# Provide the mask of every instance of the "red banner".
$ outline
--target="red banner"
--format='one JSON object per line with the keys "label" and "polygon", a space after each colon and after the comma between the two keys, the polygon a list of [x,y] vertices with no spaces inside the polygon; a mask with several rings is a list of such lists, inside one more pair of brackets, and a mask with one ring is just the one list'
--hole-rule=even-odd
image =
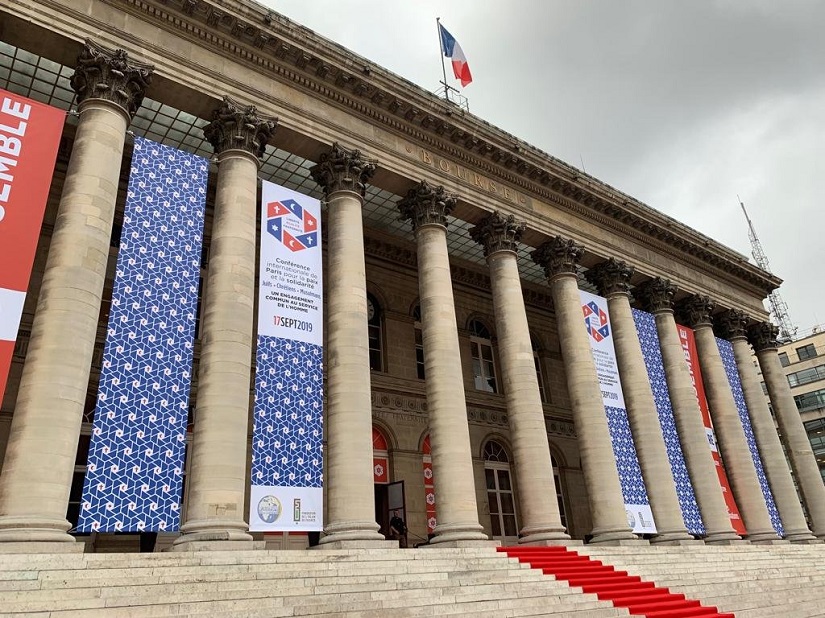
{"label": "red banner", "polygon": [[740,515],[723,466],[718,450],[710,416],[709,408],[704,389],[693,329],[680,325],[676,325],[697,397],[708,440],[711,450],[732,526],[739,535],[746,535],[746,529]]}
{"label": "red banner", "polygon": [[16,339],[50,186],[60,138],[65,120],[65,112],[10,92],[0,89],[0,401],[5,390],[14,344]]}

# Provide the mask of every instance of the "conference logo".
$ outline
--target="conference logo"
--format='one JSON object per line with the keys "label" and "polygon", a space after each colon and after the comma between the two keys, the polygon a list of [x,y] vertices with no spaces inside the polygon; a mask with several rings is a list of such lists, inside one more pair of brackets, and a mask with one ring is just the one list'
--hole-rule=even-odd
{"label": "conference logo", "polygon": [[294,253],[313,248],[318,246],[318,221],[310,212],[293,199],[285,200],[267,203],[267,231],[288,249]]}
{"label": "conference logo", "polygon": [[594,300],[582,306],[587,332],[596,342],[600,342],[610,336],[609,324],[609,320],[606,313]]}
{"label": "conference logo", "polygon": [[257,509],[258,517],[264,522],[270,524],[276,521],[280,516],[282,512],[282,506],[278,498],[272,495],[266,495],[258,502]]}

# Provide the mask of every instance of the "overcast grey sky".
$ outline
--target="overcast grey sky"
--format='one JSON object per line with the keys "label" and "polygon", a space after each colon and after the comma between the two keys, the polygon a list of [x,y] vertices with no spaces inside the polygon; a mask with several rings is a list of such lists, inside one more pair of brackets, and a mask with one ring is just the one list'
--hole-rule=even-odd
{"label": "overcast grey sky", "polygon": [[473,113],[557,157],[610,184],[745,255],[752,256],[745,220],[736,198],[743,199],[774,273],[785,280],[780,291],[801,334],[825,320],[825,246],[821,241],[825,227],[825,2],[814,0],[449,0],[264,0],[265,5],[428,90],[435,90],[441,77],[436,16],[462,46],[475,79],[464,91]]}

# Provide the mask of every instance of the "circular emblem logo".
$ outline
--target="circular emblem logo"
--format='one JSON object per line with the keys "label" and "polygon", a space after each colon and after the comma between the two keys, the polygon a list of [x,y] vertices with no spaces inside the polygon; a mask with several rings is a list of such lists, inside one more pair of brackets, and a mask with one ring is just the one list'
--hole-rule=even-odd
{"label": "circular emblem logo", "polygon": [[282,506],[279,500],[274,495],[267,495],[260,500],[257,506],[257,512],[260,519],[266,523],[273,523],[278,519],[282,511]]}

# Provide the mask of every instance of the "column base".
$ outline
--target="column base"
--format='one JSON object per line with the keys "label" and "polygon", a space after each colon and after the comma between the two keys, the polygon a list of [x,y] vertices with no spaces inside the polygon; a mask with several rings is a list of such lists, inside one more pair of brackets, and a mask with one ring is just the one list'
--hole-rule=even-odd
{"label": "column base", "polygon": [[754,545],[790,545],[791,541],[779,538],[771,539],[757,540],[751,538],[747,539]]}
{"label": "column base", "polygon": [[520,531],[521,536],[518,541],[518,545],[548,545],[546,544],[561,545],[568,544],[571,538],[560,524],[555,526],[551,526],[524,528]]}
{"label": "column base", "polygon": [[583,546],[583,541],[581,540],[569,538],[562,538],[540,539],[534,540],[529,537],[524,537],[519,540],[518,546],[535,546],[539,547],[562,546]]}
{"label": "column base", "polygon": [[693,536],[686,532],[665,532],[661,533],[657,533],[649,539],[651,545],[689,545],[704,544],[704,541],[696,539]]}
{"label": "column base", "polygon": [[705,545],[704,540],[691,538],[692,539],[659,540],[655,537],[650,539],[650,544],[653,546],[688,546]]}
{"label": "column base", "polygon": [[[378,547],[377,543],[383,544],[388,542],[398,546],[398,541],[388,541],[383,535],[378,532],[379,527],[376,522],[366,521],[346,521],[340,522],[332,523],[325,527],[325,536],[319,540],[319,547],[341,543],[357,542],[362,544],[363,547]],[[336,547],[343,548],[349,548],[342,545]]]}
{"label": "column base", "polygon": [[256,549],[253,545],[253,537],[249,534],[247,522],[231,520],[195,520],[185,523],[181,528],[181,536],[174,540],[170,551],[234,550],[247,550]]}
{"label": "column base", "polygon": [[648,545],[648,541],[639,537],[628,529],[613,529],[615,530],[592,531],[592,537],[588,544],[615,545],[624,545],[628,544],[633,545],[639,544]]}
{"label": "column base", "polygon": [[747,540],[754,544],[787,544],[789,541],[784,540],[775,533],[772,529],[771,531],[757,532],[746,535]]}
{"label": "column base", "polygon": [[[451,547],[490,546],[485,544],[490,542],[481,525],[477,523],[471,523],[463,524],[458,523],[454,524],[438,524],[434,530],[435,536],[429,541],[428,545],[439,545],[443,547]],[[452,545],[452,543],[461,543],[461,545]],[[451,545],[444,545],[444,543],[451,543]],[[496,540],[496,545],[501,545]]]}
{"label": "column base", "polygon": [[810,530],[805,530],[787,531],[786,529],[784,538],[794,544],[813,544],[822,543],[823,541],[816,538]]}
{"label": "column base", "polygon": [[76,539],[67,533],[71,526],[66,519],[48,519],[44,518],[19,516],[2,516],[0,520],[0,546],[9,543],[45,543],[57,545],[70,545],[77,544]]}
{"label": "column base", "polygon": [[708,536],[704,539],[705,545],[727,545],[750,544],[749,540],[740,537],[734,533],[719,533],[721,534]]}
{"label": "column base", "polygon": [[79,542],[54,542],[31,541],[27,542],[0,542],[0,554],[64,554],[75,553],[79,554],[85,552],[85,543]]}
{"label": "column base", "polygon": [[385,540],[383,536],[379,535],[380,540],[335,540],[327,541],[321,540],[318,545],[314,546],[308,549],[320,551],[333,550],[366,549],[399,549],[399,542],[394,540]]}
{"label": "column base", "polygon": [[[182,541],[175,540],[172,546],[163,551],[172,552],[220,551],[241,551],[264,550],[266,547],[266,541],[240,540],[193,540],[187,539]],[[186,537],[178,537],[182,539]]]}
{"label": "column base", "polygon": [[489,539],[483,540],[473,540],[469,539],[465,540],[449,540],[437,542],[435,538],[427,544],[420,547],[423,549],[433,548],[438,549],[445,548],[492,548],[501,546],[501,541]]}

